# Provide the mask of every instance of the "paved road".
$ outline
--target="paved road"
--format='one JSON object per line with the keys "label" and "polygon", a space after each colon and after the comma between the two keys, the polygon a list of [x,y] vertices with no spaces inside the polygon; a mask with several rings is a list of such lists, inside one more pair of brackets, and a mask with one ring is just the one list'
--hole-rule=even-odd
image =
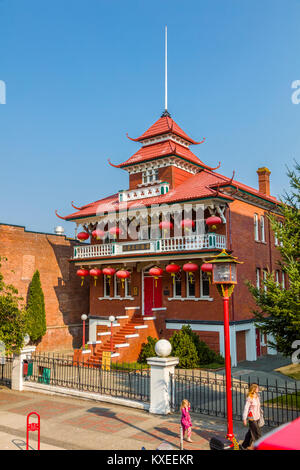
{"label": "paved road", "polygon": [[[285,382],[293,385],[296,381],[274,370],[276,369],[292,363],[290,358],[285,358],[280,355],[269,355],[267,356],[263,356],[257,359],[257,361],[244,361],[239,363],[237,367],[232,367],[232,376],[236,378],[242,377],[241,378],[248,381],[248,376],[250,382],[258,382],[265,385],[268,381],[269,385],[275,384],[277,380],[278,385],[285,384]],[[217,372],[223,375],[225,374],[225,369]],[[297,381],[298,383],[300,386],[300,381]]]}
{"label": "paved road", "polygon": [[[16,392],[4,387],[0,387],[0,449],[23,449],[26,438],[26,417],[29,412],[36,411],[41,415],[41,449],[96,450],[100,449],[109,450],[140,450],[143,446],[148,450],[154,450],[164,441],[172,445],[175,451],[180,448],[179,431],[180,415],[176,413],[165,416],[152,415],[144,411],[113,404],[79,399],[74,399],[29,392]],[[209,441],[211,437],[216,436],[224,437],[226,433],[226,420],[191,413],[193,425],[192,443],[184,442],[184,450],[202,450],[209,449]],[[245,429],[240,422],[234,422],[234,429],[237,439],[242,440],[245,433]],[[30,443],[32,447],[36,448],[36,441],[32,439]]]}

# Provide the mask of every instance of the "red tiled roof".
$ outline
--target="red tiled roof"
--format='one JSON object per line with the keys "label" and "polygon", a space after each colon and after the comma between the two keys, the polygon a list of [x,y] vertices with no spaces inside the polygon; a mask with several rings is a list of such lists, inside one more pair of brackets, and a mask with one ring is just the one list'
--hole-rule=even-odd
{"label": "red tiled roof", "polygon": [[139,137],[135,139],[130,139],[132,140],[140,142],[140,141],[163,134],[168,133],[173,133],[181,137],[186,140],[192,144],[196,144],[201,143],[195,141],[188,136],[176,123],[171,117],[166,116],[162,116],[146,131]]}
{"label": "red tiled roof", "polygon": [[[217,197],[216,192],[218,185],[222,186],[230,184],[248,192],[254,195],[274,203],[278,203],[277,199],[272,196],[267,196],[252,188],[236,181],[233,181],[229,178],[206,169],[203,170],[187,179],[182,184],[171,190],[166,194],[138,200],[134,200],[123,203],[118,201],[118,194],[113,195],[82,207],[79,211],[71,214],[65,217],[66,220],[71,220],[93,216],[106,212],[111,212],[126,209],[132,209],[142,207],[146,207],[155,204],[170,204],[181,201],[185,201],[213,197]],[[231,201],[235,198],[220,192],[218,196]]]}
{"label": "red tiled roof", "polygon": [[146,146],[141,148],[125,162],[124,162],[117,166],[121,168],[131,165],[154,159],[160,157],[164,157],[168,155],[176,155],[198,165],[208,168],[202,161],[187,148],[179,144],[175,143],[170,140]]}

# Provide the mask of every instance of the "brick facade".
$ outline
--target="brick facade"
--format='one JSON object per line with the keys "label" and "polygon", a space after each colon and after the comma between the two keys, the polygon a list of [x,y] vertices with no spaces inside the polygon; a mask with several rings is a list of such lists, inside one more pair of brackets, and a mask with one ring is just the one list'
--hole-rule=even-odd
{"label": "brick facade", "polygon": [[58,351],[69,350],[80,345],[82,340],[82,329],[80,317],[82,313],[89,313],[89,286],[85,285],[81,288],[79,280],[76,274],[76,268],[69,263],[75,241],[59,235],[26,231],[24,227],[0,224],[0,255],[7,258],[7,262],[3,261],[1,270],[6,283],[14,285],[26,302],[30,282],[35,271],[39,270],[43,292],[45,297],[47,332],[38,346],[37,351]]}

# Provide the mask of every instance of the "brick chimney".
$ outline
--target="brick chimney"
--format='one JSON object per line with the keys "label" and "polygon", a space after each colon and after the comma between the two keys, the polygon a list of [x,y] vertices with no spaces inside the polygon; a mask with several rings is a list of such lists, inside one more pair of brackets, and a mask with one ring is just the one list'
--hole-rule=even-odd
{"label": "brick chimney", "polygon": [[262,167],[257,170],[259,187],[259,192],[260,192],[268,196],[270,196],[270,175],[271,171],[267,168],[266,167]]}

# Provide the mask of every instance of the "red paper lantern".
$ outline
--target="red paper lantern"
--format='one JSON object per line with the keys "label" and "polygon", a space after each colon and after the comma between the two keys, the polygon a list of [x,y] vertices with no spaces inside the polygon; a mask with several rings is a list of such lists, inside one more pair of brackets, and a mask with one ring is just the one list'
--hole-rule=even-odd
{"label": "red paper lantern", "polygon": [[130,272],[126,270],[119,270],[116,272],[116,276],[120,279],[121,279],[122,285],[123,288],[124,286],[124,280],[130,277]]}
{"label": "red paper lantern", "polygon": [[122,232],[122,230],[118,227],[114,226],[109,229],[109,234],[113,236],[115,238],[121,234]]}
{"label": "red paper lantern", "polygon": [[102,230],[100,229],[96,229],[92,232],[92,236],[98,240],[102,238],[104,238],[105,234],[106,233]]}
{"label": "red paper lantern", "polygon": [[173,223],[169,221],[163,221],[159,223],[159,227],[163,232],[165,236],[166,232],[171,231],[169,230],[173,229]]}
{"label": "red paper lantern", "polygon": [[86,232],[81,232],[77,234],[77,239],[81,241],[84,241],[88,239],[89,238],[89,234]]}
{"label": "red paper lantern", "polygon": [[81,277],[82,280],[81,285],[82,287],[84,280],[84,278],[89,275],[89,271],[88,270],[84,268],[81,268],[77,270],[76,275],[80,277]]}
{"label": "red paper lantern", "polygon": [[155,281],[155,287],[157,287],[157,280],[163,273],[163,269],[159,267],[154,267],[149,270],[149,274],[154,277]]}
{"label": "red paper lantern", "polygon": [[189,274],[190,279],[191,284],[193,281],[193,273],[197,271],[198,269],[198,265],[194,263],[190,262],[183,265],[183,270]]}
{"label": "red paper lantern", "polygon": [[210,273],[212,272],[213,267],[211,263],[205,263],[201,265],[201,269],[203,272]]}
{"label": "red paper lantern", "polygon": [[101,269],[97,268],[92,268],[89,273],[90,275],[90,276],[94,277],[95,285],[96,287],[96,282],[98,278],[102,273]]}
{"label": "red paper lantern", "polygon": [[212,216],[206,219],[206,223],[210,228],[211,226],[212,230],[216,230],[218,224],[219,226],[222,222],[221,218],[217,216]]}
{"label": "red paper lantern", "polygon": [[107,277],[109,280],[109,285],[110,283],[111,277],[115,274],[116,270],[114,268],[108,267],[102,270],[103,275],[107,276]]}
{"label": "red paper lantern", "polygon": [[170,273],[173,279],[173,285],[175,281],[175,276],[180,270],[181,269],[180,266],[179,266],[174,263],[172,263],[166,266],[166,272]]}
{"label": "red paper lantern", "polygon": [[195,222],[191,219],[183,219],[180,224],[182,229],[189,231],[194,228],[195,224]]}

